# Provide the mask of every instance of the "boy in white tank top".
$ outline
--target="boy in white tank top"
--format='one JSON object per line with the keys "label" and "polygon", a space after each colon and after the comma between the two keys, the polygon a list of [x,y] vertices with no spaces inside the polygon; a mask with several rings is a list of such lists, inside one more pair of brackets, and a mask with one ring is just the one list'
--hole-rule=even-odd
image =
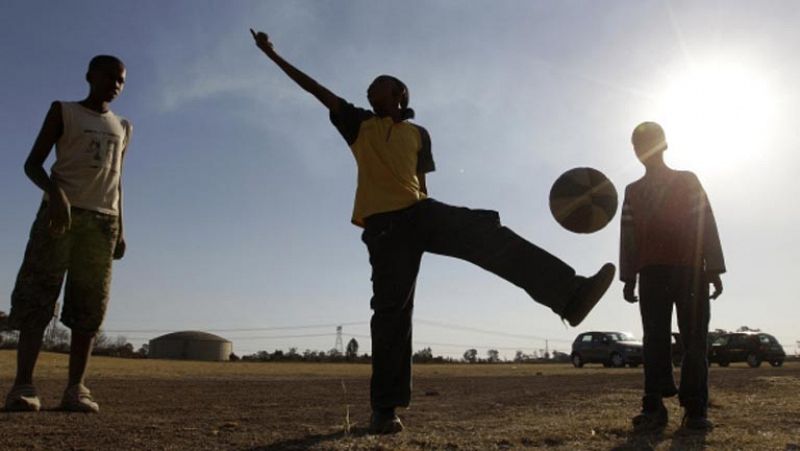
{"label": "boy in white tank top", "polygon": [[[110,111],[109,105],[120,93],[125,83],[126,71],[124,64],[116,57],[100,54],[91,60],[86,77],[91,89],[88,98],[79,102],[53,102],[25,164],[25,173],[44,193],[43,201],[33,225],[11,300],[10,327],[20,331],[15,382],[6,398],[5,409],[12,411],[39,411],[41,404],[32,380],[34,367],[42,345],[44,330],[53,317],[57,299],[66,275],[61,322],[71,329],[71,339],[68,383],[60,405],[63,410],[95,413],[100,409],[83,382],[95,335],[101,326],[109,296],[112,260],[122,258],[126,249],[122,231],[122,203],[121,170],[132,128],[129,122]],[[55,145],[56,159],[49,176],[42,166]]]}

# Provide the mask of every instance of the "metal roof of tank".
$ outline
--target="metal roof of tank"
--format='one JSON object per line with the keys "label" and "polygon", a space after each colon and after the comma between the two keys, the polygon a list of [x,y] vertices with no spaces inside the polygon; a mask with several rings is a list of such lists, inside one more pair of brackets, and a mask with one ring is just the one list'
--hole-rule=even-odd
{"label": "metal roof of tank", "polygon": [[220,342],[229,342],[231,341],[224,338],[210,333],[199,331],[180,331],[167,334],[155,338],[151,341],[183,340],[203,341]]}

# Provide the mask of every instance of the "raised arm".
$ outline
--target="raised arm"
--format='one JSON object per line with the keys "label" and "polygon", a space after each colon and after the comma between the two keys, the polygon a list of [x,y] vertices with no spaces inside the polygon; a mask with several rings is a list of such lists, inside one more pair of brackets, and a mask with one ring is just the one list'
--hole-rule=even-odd
{"label": "raised arm", "polygon": [[52,178],[48,175],[43,166],[53,147],[63,132],[63,125],[61,105],[57,102],[53,102],[48,112],[41,129],[31,150],[25,162],[24,170],[29,179],[41,189],[48,194],[48,213],[50,220],[50,230],[55,234],[61,234],[70,228],[71,223],[70,204],[64,192]]}
{"label": "raised arm", "polygon": [[331,111],[337,114],[339,107],[339,98],[326,88],[282,58],[275,50],[266,33],[249,29],[252,35],[258,48],[292,79],[303,89],[311,94],[316,98]]}

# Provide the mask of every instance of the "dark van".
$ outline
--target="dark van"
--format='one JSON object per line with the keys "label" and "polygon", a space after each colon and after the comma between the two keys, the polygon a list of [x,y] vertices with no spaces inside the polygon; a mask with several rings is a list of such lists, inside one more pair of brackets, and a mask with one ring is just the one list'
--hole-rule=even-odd
{"label": "dark van", "polygon": [[746,362],[749,366],[754,368],[760,366],[762,362],[767,362],[774,367],[782,366],[786,356],[785,351],[776,338],[770,334],[759,332],[738,332],[722,334],[717,337],[711,345],[709,355],[709,362],[725,367],[734,362]]}

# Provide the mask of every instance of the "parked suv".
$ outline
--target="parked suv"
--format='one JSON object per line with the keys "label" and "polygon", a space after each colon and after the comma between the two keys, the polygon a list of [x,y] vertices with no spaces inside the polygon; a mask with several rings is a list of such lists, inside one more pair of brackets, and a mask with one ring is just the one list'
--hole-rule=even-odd
{"label": "parked suv", "polygon": [[[682,363],[683,351],[682,339],[680,333],[672,332],[671,352],[672,358],[673,366],[680,367]],[[727,334],[727,332],[713,331],[709,331],[707,337],[707,342],[709,354],[710,354],[712,344],[723,335]]]}
{"label": "parked suv", "polygon": [[722,334],[715,339],[710,348],[709,355],[709,363],[716,363],[720,366],[727,366],[733,362],[746,362],[751,367],[758,367],[765,361],[776,367],[781,366],[786,356],[785,352],[776,338],[769,334],[760,332],[739,332]]}
{"label": "parked suv", "polygon": [[642,343],[629,334],[622,332],[603,332],[593,331],[579,334],[572,345],[571,361],[576,368],[580,368],[586,363],[601,363],[607,367],[623,367],[627,364],[631,367],[635,367],[642,363]]}

